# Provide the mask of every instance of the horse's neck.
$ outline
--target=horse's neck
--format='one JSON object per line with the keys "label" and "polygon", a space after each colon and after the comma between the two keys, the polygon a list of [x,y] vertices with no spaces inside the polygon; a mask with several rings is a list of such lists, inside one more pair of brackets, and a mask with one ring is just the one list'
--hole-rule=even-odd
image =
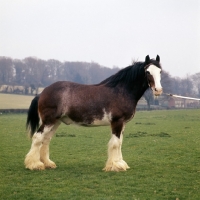
{"label": "horse's neck", "polygon": [[136,102],[138,102],[141,97],[142,97],[144,93],[148,88],[148,84],[145,82],[140,82],[134,85],[133,86],[130,90],[129,88],[128,94],[129,93],[130,98]]}

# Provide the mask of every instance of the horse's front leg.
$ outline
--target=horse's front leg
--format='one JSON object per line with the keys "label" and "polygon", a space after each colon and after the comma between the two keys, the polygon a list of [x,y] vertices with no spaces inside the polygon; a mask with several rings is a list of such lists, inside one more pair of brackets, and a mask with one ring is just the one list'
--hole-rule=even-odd
{"label": "horse's front leg", "polygon": [[123,138],[123,130],[124,126],[123,122],[119,121],[115,122],[113,122],[111,123],[112,131],[112,135],[110,140],[108,144],[108,160],[107,160],[105,168],[102,170],[109,171],[126,171],[129,167],[125,161],[124,162],[121,150],[121,149]]}

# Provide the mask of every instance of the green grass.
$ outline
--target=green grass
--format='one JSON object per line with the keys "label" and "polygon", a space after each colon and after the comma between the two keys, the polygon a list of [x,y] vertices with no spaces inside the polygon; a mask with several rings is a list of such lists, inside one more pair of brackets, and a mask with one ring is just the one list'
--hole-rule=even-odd
{"label": "green grass", "polygon": [[22,114],[16,114],[0,115],[0,199],[59,199],[137,199],[144,200],[142,199],[164,200],[162,199],[197,200],[200,196],[200,110],[177,110],[173,111],[151,111],[137,112],[135,118],[127,124],[124,135],[124,139],[122,151],[125,160],[131,168],[125,172],[102,172],[104,166],[107,158],[107,144],[110,138],[110,127],[96,127],[92,128],[61,125],[51,143],[50,147],[51,159],[57,164],[57,168],[53,170],[37,171],[32,171],[25,169],[23,165],[24,157],[30,148],[31,141],[27,136],[25,130],[25,125],[26,115]]}
{"label": "green grass", "polygon": [[28,109],[30,105],[30,103],[34,97],[34,96],[23,95],[11,94],[6,94],[0,93],[0,109]]}

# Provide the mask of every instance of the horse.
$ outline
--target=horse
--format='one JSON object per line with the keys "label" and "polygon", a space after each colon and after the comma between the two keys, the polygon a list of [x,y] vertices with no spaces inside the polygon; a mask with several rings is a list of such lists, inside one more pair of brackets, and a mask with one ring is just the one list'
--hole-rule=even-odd
{"label": "horse", "polygon": [[159,55],[157,55],[156,59],[150,59],[149,55],[147,55],[144,62],[136,62],[131,65],[120,70],[115,74],[97,84],[91,85],[87,85],[64,81],[58,81],[45,88],[42,92],[33,99],[31,103],[28,111],[26,127],[29,131],[32,138],[32,142],[30,150],[24,159],[25,167],[31,170],[43,170],[49,168],[56,168],[56,164],[49,158],[49,144],[53,135],[60,124],[63,123],[67,125],[74,124],[78,124],[84,126],[92,126],[111,125],[111,137],[108,143],[108,158],[103,171],[125,171],[130,168],[123,158],[121,149],[123,140],[123,135],[125,124],[133,118],[136,110],[137,103],[144,93],[149,87],[152,89],[154,95],[157,96],[162,93],[161,78],[161,73],[162,69]]}

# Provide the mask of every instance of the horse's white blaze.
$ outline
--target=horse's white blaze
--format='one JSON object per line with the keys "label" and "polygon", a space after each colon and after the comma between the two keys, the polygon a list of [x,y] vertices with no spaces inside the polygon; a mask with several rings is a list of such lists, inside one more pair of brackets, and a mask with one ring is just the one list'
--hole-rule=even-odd
{"label": "horse's white blaze", "polygon": [[148,71],[149,71],[152,76],[153,76],[155,84],[155,94],[160,94],[162,93],[161,78],[161,69],[157,67],[154,65],[150,65],[147,70]]}
{"label": "horse's white blaze", "polygon": [[104,113],[103,118],[101,120],[97,119],[94,120],[92,124],[98,126],[105,125],[109,125],[111,120],[112,120],[112,116],[111,112],[106,113],[108,112],[105,111],[105,109],[103,109]]}

